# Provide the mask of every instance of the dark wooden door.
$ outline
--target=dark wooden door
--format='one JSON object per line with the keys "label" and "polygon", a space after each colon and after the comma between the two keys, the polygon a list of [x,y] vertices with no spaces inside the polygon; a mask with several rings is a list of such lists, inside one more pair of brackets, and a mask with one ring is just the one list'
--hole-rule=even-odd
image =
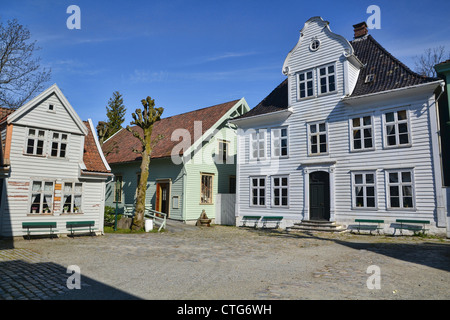
{"label": "dark wooden door", "polygon": [[169,206],[170,202],[169,200],[170,184],[168,183],[157,183],[156,198],[156,211],[158,211],[164,213],[169,214]]}
{"label": "dark wooden door", "polygon": [[310,220],[324,220],[329,221],[330,217],[330,201],[329,178],[329,173],[321,171],[317,171],[310,174],[310,186],[309,190],[310,196]]}

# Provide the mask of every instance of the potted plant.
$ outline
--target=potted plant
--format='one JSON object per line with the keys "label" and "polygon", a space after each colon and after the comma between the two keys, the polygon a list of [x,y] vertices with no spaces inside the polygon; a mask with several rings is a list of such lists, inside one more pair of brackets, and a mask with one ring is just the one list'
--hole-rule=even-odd
{"label": "potted plant", "polygon": [[36,213],[37,211],[37,207],[32,207],[32,213]]}
{"label": "potted plant", "polygon": [[79,208],[75,206],[74,209],[74,213],[78,213],[79,209]]}
{"label": "potted plant", "polygon": [[64,206],[63,209],[64,213],[67,213],[69,210],[69,206]]}

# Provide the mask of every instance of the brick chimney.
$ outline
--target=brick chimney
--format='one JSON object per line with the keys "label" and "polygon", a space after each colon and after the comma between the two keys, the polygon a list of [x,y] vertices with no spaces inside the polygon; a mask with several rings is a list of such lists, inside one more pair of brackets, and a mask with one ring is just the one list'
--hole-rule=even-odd
{"label": "brick chimney", "polygon": [[354,39],[362,37],[368,34],[368,30],[366,22],[363,22],[353,25],[354,29]]}

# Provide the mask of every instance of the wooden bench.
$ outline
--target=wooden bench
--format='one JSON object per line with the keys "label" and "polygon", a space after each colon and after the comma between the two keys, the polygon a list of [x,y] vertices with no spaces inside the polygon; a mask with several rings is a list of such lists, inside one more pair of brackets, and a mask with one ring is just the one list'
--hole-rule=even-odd
{"label": "wooden bench", "polygon": [[362,219],[355,219],[355,222],[359,223],[353,227],[358,230],[358,232],[359,234],[361,230],[366,230],[370,231],[371,234],[375,229],[379,235],[379,230],[383,228],[379,225],[385,222],[384,221],[384,220],[363,219]]}
{"label": "wooden bench", "polygon": [[409,230],[414,232],[414,234],[422,232],[424,235],[427,230],[424,225],[430,224],[430,221],[426,220],[412,220],[402,219],[398,219],[395,221],[401,225],[395,225],[394,228],[394,236],[395,234],[397,229],[400,229],[400,234],[403,235],[402,230]]}
{"label": "wooden bench", "polygon": [[268,222],[269,223],[274,222],[276,223],[275,228],[277,228],[279,227],[281,222],[283,218],[282,216],[265,216],[262,218],[263,224],[263,228],[266,228]]}
{"label": "wooden bench", "polygon": [[243,216],[242,220],[243,224],[242,226],[245,227],[247,222],[253,222],[254,224],[253,226],[255,229],[258,223],[261,218],[261,216]]}
{"label": "wooden bench", "polygon": [[[49,232],[51,237],[53,236],[55,231],[59,231],[55,229],[57,223],[55,222],[23,222],[22,224],[22,228],[27,229],[28,240],[29,239],[30,241],[30,233],[34,232],[38,232],[40,233],[44,232],[44,228],[47,233]],[[32,229],[34,230],[29,230]]]}
{"label": "wooden bench", "polygon": [[95,231],[94,227],[95,223],[95,221],[67,221],[66,223],[66,227],[70,232],[72,237],[76,231],[87,231],[91,234]]}

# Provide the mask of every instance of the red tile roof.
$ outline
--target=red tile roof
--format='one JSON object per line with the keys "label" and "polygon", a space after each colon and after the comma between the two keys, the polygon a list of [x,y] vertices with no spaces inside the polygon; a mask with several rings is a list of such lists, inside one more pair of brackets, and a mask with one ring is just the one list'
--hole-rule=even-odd
{"label": "red tile roof", "polygon": [[86,167],[84,171],[93,172],[99,172],[104,173],[111,172],[106,167],[102,159],[96,143],[95,141],[94,134],[91,129],[90,125],[88,121],[84,121],[84,123],[88,129],[88,134],[85,138],[84,150],[83,155],[83,161]]}
{"label": "red tile roof", "polygon": [[[210,128],[235,105],[240,100],[235,100],[229,102],[209,107],[162,119],[154,124],[152,135],[153,142],[160,134],[163,138],[153,147],[151,158],[159,158],[170,157],[174,147],[181,142],[181,137],[179,141],[171,141],[172,133],[177,129],[184,129],[188,131],[191,137],[191,144],[195,143],[194,138],[194,121],[201,121],[202,135]],[[139,140],[128,131],[126,129],[122,129],[105,142],[102,147],[106,159],[109,164],[137,161],[141,160],[141,155],[132,150],[143,150]],[[142,129],[135,126],[133,129],[142,133]]]}

